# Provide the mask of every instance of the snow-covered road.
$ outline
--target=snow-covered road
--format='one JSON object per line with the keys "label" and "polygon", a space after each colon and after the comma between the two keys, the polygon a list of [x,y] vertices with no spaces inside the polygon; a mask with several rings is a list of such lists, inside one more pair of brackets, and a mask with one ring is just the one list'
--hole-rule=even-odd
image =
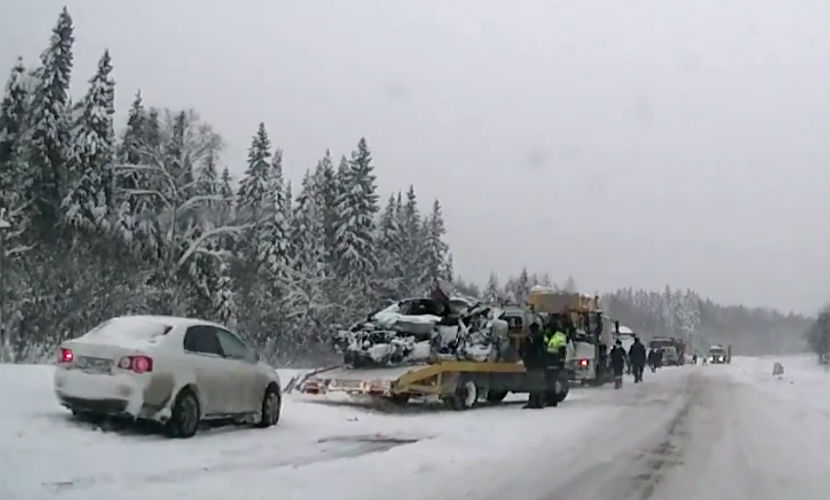
{"label": "snow-covered road", "polygon": [[620,392],[609,387],[573,391],[560,407],[537,411],[522,410],[520,401],[458,413],[415,405],[401,409],[329,402],[294,395],[286,399],[280,426],[265,430],[228,426],[207,430],[188,440],[168,440],[141,426],[112,425],[106,428],[75,420],[55,402],[52,392],[52,367],[0,365],[0,498],[360,498],[526,498],[530,499],[627,498],[830,499],[830,376],[810,358],[782,358],[787,373],[779,380],[771,376],[773,359],[737,358],[728,366],[665,368],[636,386],[629,380]]}

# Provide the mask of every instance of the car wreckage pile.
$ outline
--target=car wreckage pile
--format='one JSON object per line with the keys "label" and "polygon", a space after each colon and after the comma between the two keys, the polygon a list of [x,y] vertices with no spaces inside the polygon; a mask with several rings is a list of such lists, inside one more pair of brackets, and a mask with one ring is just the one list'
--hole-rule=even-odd
{"label": "car wreckage pile", "polygon": [[509,345],[507,321],[499,319],[500,311],[486,304],[474,303],[462,298],[451,298],[439,286],[426,298],[404,299],[370,315],[364,320],[347,329],[336,330],[333,341],[336,351],[343,354],[345,363],[355,367],[386,366],[453,360],[484,361],[496,361]]}

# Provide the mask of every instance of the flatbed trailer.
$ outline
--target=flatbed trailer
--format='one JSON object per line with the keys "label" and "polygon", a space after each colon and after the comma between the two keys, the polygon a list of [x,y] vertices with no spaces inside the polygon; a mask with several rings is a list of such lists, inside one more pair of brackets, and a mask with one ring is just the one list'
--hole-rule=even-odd
{"label": "flatbed trailer", "polygon": [[[404,404],[414,397],[439,397],[447,407],[457,410],[464,410],[474,407],[480,399],[493,403],[502,401],[508,393],[528,393],[530,385],[527,371],[522,363],[505,362],[442,361],[438,362],[393,367],[359,368],[341,367],[316,371],[299,384],[301,391],[307,394],[345,393],[351,395],[363,395],[387,398],[398,404]],[[568,370],[553,368],[546,387],[548,399],[554,398],[557,403],[565,399],[569,391]]]}

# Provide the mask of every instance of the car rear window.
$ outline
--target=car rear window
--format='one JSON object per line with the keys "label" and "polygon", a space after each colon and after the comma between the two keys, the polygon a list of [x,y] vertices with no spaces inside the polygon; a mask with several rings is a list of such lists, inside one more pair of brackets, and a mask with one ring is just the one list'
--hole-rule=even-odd
{"label": "car rear window", "polygon": [[88,332],[82,338],[103,343],[122,344],[153,343],[172,329],[172,326],[159,321],[141,318],[117,318],[103,322]]}

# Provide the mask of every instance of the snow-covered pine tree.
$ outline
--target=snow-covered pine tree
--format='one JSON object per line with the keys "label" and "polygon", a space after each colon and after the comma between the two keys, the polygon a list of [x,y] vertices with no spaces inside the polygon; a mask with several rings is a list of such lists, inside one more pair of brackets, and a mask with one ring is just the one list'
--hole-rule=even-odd
{"label": "snow-covered pine tree", "polygon": [[341,271],[341,276],[348,277],[352,284],[365,287],[373,276],[377,265],[377,261],[374,237],[375,229],[375,217],[378,210],[376,189],[371,156],[365,138],[361,138],[358,144],[358,149],[352,152],[352,158],[344,172],[338,176],[342,178],[343,185],[338,203],[340,219],[336,234],[335,246],[338,264]]}
{"label": "snow-covered pine tree", "polygon": [[320,160],[314,170],[313,179],[315,204],[318,208],[317,216],[320,220],[323,230],[323,258],[329,268],[333,268],[333,264],[335,256],[335,249],[336,233],[339,217],[337,206],[338,194],[337,176],[335,172],[329,149],[325,151],[324,157]]}
{"label": "snow-covered pine tree", "polygon": [[259,243],[258,258],[270,275],[272,285],[279,289],[284,289],[288,278],[289,261],[288,248],[288,225],[290,221],[285,215],[290,212],[290,200],[286,199],[286,185],[282,168],[282,153],[281,149],[276,149],[273,155],[273,159],[267,173],[266,188],[263,210],[262,222],[258,225],[257,239]]}
{"label": "snow-covered pine tree", "polygon": [[569,275],[562,287],[563,291],[570,293],[577,293],[577,285],[575,280],[572,275]]}
{"label": "snow-covered pine tree", "polygon": [[523,267],[515,283],[515,287],[513,291],[516,301],[520,304],[525,304],[529,295],[530,283],[528,272],[526,267]]}
{"label": "snow-covered pine tree", "polygon": [[139,164],[141,160],[142,149],[145,145],[145,133],[147,125],[147,113],[144,107],[141,92],[139,89],[136,93],[128,114],[127,124],[121,142],[118,153],[119,161],[123,163],[135,164]]}
{"label": "snow-covered pine tree", "polygon": [[[5,168],[12,158],[19,154],[19,148],[26,125],[28,93],[26,86],[26,74],[22,58],[18,57],[11,71],[5,88],[5,92],[0,107],[0,168]],[[14,173],[3,170],[3,177]]]}
{"label": "snow-covered pine tree", "polygon": [[159,110],[156,108],[150,108],[147,115],[143,137],[143,142],[147,147],[154,148],[161,146],[161,124]]}
{"label": "snow-covered pine tree", "polygon": [[230,267],[226,262],[221,261],[218,266],[218,277],[213,296],[214,314],[218,321],[232,329],[236,329],[237,323],[237,307],[233,284],[230,274]]}
{"label": "snow-covered pine tree", "polygon": [[[212,150],[208,155],[203,165],[198,170],[196,178],[196,194],[216,196],[220,194],[221,183],[218,177],[216,162],[216,154]],[[205,206],[210,210],[218,209],[221,202],[215,200],[211,200],[206,202]]]}
{"label": "snow-covered pine tree", "polygon": [[27,105],[29,93],[26,84],[26,73],[23,65],[22,58],[18,57],[7,82],[3,99],[0,105],[0,209],[5,209],[4,217],[15,228],[14,232],[18,233],[24,221],[21,213],[24,205],[23,191],[27,177],[27,166],[25,162],[24,152],[27,115]]}
{"label": "snow-covered pine tree", "polygon": [[[234,210],[235,206],[235,194],[232,186],[233,182],[232,178],[226,165],[222,171],[221,177],[218,183],[218,200],[215,205],[218,219],[221,225],[229,225],[234,220],[235,214]],[[221,241],[220,247],[233,253],[237,245],[236,238],[234,235],[230,234],[223,237]]]}
{"label": "snow-covered pine tree", "polygon": [[323,237],[324,229],[320,215],[321,207],[317,204],[314,181],[310,172],[307,170],[303,178],[300,191],[296,199],[296,203],[293,207],[289,228],[290,253],[292,269],[301,275],[309,273],[315,275],[319,274],[322,268],[324,248],[323,243]]}
{"label": "snow-covered pine tree", "polygon": [[33,94],[31,138],[29,142],[28,161],[31,176],[27,183],[26,199],[33,201],[33,229],[43,240],[53,239],[53,229],[57,221],[64,188],[62,184],[71,143],[68,119],[69,87],[73,61],[72,46],[74,41],[72,20],[65,6],[53,30],[49,45],[41,54],[42,66],[36,71],[37,85]]}
{"label": "snow-covered pine tree", "polygon": [[403,258],[403,247],[402,234],[396,210],[396,199],[394,195],[390,195],[387,203],[380,217],[379,226],[379,233],[377,241],[378,261],[378,273],[376,282],[379,296],[382,300],[393,300],[399,298],[406,293],[401,284],[404,278]]}
{"label": "snow-covered pine tree", "polygon": [[69,165],[67,183],[70,187],[62,203],[66,223],[84,231],[109,231],[112,227],[114,177],[113,173],[114,143],[113,117],[114,111],[114,82],[110,75],[112,68],[108,49],[99,60],[96,73],[90,81],[90,87],[83,101],[74,139],[75,150]]}
{"label": "snow-covered pine tree", "polygon": [[[119,163],[137,165],[141,163],[143,147],[146,147],[144,133],[147,126],[147,113],[143,105],[140,89],[136,94],[128,113],[127,125],[118,149],[117,159]],[[139,213],[143,210],[137,205],[145,200],[122,196],[117,188],[115,201],[117,208],[117,232],[125,242],[132,243],[137,236],[139,219]],[[140,186],[145,187],[145,179],[141,172],[137,171],[116,176],[116,187],[122,189],[136,189]]]}
{"label": "snow-covered pine tree", "polygon": [[335,184],[338,190],[337,195],[338,200],[347,194],[347,190],[346,188],[348,180],[350,167],[346,155],[342,155],[337,168],[335,176],[336,181]]}
{"label": "snow-covered pine tree", "polygon": [[494,272],[490,272],[487,284],[484,293],[484,300],[488,302],[497,303],[501,301],[502,297],[501,290],[498,283],[498,277]]}
{"label": "snow-covered pine tree", "polygon": [[225,166],[222,171],[220,184],[219,187],[219,192],[222,196],[222,203],[228,204],[228,210],[232,207],[236,196],[233,190],[233,179],[229,172],[228,166]]}
{"label": "snow-covered pine tree", "polygon": [[676,319],[674,298],[670,286],[666,285],[662,297],[658,296],[660,316],[662,324],[662,328],[665,333],[669,335],[676,335]]}
{"label": "snow-covered pine tree", "polygon": [[286,227],[290,226],[290,222],[293,216],[293,205],[294,201],[293,192],[292,182],[286,178],[285,184],[284,197],[282,204],[283,218],[286,222]]}
{"label": "snow-covered pine tree", "polygon": [[441,210],[440,201],[434,200],[431,214],[425,220],[423,250],[423,273],[420,281],[423,287],[428,289],[434,287],[442,280],[447,280],[446,271],[448,247],[443,238],[446,232],[443,217]]}
{"label": "snow-covered pine tree", "polygon": [[270,172],[271,144],[265,128],[264,123],[260,123],[259,127],[252,141],[248,154],[248,166],[240,182],[237,197],[237,211],[240,218],[246,221],[258,221],[262,215],[269,189]]}
{"label": "snow-covered pine tree", "polygon": [[[454,267],[453,256],[450,252],[447,256],[446,263],[444,269],[444,275],[446,280],[450,283],[454,281]],[[475,286],[474,284],[471,286]]]}
{"label": "snow-covered pine tree", "polygon": [[[402,242],[401,257],[403,264],[404,293],[413,296],[421,294],[432,284],[428,282],[426,275],[426,249],[425,240],[428,224],[426,220],[422,221],[419,213],[414,186],[410,185],[406,195],[406,202],[398,211],[398,216]],[[400,195],[396,203],[400,203]]]}
{"label": "snow-covered pine tree", "polygon": [[324,297],[324,284],[325,280],[323,236],[324,230],[315,197],[316,189],[311,173],[306,171],[290,220],[289,233],[291,264],[290,281],[285,301],[285,308],[289,315],[288,328],[293,330],[292,337],[305,347],[309,342],[318,340],[317,336],[322,332],[320,326],[325,320],[330,320]]}

